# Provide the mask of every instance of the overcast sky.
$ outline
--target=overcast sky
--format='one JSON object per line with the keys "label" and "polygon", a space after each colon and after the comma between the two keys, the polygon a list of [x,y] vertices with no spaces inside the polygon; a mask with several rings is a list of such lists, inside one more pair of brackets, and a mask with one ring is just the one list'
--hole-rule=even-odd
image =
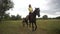
{"label": "overcast sky", "polygon": [[29,12],[28,9],[28,5],[31,4],[34,10],[35,7],[39,7],[41,11],[40,12],[41,17],[44,15],[48,15],[48,17],[55,17],[60,16],[60,0],[13,0],[14,4],[14,6],[13,10],[10,10],[6,12],[11,14],[9,15],[17,15],[18,14],[22,16],[23,17],[24,17],[29,14],[27,13]]}

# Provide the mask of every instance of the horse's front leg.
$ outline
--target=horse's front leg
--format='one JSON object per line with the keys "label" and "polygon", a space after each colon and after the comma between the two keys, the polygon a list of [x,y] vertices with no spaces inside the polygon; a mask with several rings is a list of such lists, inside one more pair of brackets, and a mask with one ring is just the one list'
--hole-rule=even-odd
{"label": "horse's front leg", "polygon": [[32,31],[34,31],[34,26],[32,22]]}
{"label": "horse's front leg", "polygon": [[28,28],[28,21],[26,21],[26,24]]}
{"label": "horse's front leg", "polygon": [[34,22],[35,26],[35,31],[37,29],[37,25],[36,22]]}
{"label": "horse's front leg", "polygon": [[25,22],[23,20],[22,23],[23,27],[25,27]]}
{"label": "horse's front leg", "polygon": [[31,27],[31,23],[29,21],[29,27]]}

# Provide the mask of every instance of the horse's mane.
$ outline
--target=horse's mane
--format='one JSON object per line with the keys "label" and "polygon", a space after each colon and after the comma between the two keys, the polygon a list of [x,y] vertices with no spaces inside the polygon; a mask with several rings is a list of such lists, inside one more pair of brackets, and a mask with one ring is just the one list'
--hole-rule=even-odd
{"label": "horse's mane", "polygon": [[39,8],[35,8],[35,11],[34,9],[33,13],[37,11]]}

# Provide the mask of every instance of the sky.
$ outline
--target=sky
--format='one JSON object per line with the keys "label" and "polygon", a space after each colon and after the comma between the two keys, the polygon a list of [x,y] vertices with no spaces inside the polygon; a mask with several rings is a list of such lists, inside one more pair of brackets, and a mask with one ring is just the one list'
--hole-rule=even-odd
{"label": "sky", "polygon": [[60,16],[60,0],[12,0],[14,4],[13,10],[11,9],[6,12],[6,13],[10,13],[10,15],[17,15],[18,14],[22,16],[22,18],[27,16],[29,12],[28,9],[28,5],[31,4],[34,11],[35,8],[40,8],[40,16],[41,14],[40,18],[41,17],[44,15],[49,15],[47,16],[51,18],[55,17]]}

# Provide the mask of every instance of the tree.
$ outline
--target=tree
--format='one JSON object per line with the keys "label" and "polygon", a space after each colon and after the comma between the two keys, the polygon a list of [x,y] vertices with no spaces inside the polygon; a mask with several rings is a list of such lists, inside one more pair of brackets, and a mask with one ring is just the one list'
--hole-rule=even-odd
{"label": "tree", "polygon": [[15,15],[11,15],[11,19],[14,20],[16,20],[16,16]]}
{"label": "tree", "polygon": [[49,16],[45,15],[44,14],[43,19],[47,19],[48,17]]}
{"label": "tree", "polygon": [[13,2],[10,0],[0,0],[0,21],[1,21],[6,11],[13,7]]}
{"label": "tree", "polygon": [[57,17],[56,18],[56,19],[60,19],[60,16],[59,16]]}
{"label": "tree", "polygon": [[22,17],[18,14],[17,13],[16,20],[20,20],[21,18]]}
{"label": "tree", "polygon": [[17,14],[17,16],[13,15],[11,15],[10,19],[13,20],[20,20],[21,18],[21,16]]}
{"label": "tree", "polygon": [[6,20],[10,19],[9,13],[4,15],[4,19]]}

